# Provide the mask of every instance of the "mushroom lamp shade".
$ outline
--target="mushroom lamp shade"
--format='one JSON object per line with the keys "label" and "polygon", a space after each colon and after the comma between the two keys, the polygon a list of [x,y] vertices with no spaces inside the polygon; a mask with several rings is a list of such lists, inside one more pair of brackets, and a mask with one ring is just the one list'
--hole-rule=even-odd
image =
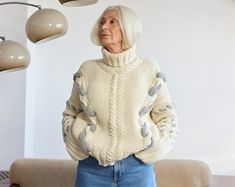
{"label": "mushroom lamp shade", "polygon": [[59,2],[65,6],[71,6],[69,7],[78,6],[85,6],[97,3],[98,0],[59,0]]}
{"label": "mushroom lamp shade", "polygon": [[24,46],[17,42],[9,40],[5,40],[5,41],[0,42],[0,71],[8,70],[18,68],[25,68],[28,66],[30,59],[30,55],[28,51]]}
{"label": "mushroom lamp shade", "polygon": [[68,29],[68,24],[66,19],[64,15],[60,12],[54,9],[40,9],[30,16],[26,24],[25,28],[28,39],[34,43],[40,43],[54,39],[66,34],[66,33]]}

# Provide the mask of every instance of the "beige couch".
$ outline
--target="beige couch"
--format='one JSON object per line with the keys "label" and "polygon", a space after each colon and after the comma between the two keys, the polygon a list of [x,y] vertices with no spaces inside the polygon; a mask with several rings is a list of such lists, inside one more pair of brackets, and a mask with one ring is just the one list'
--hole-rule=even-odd
{"label": "beige couch", "polygon": [[[10,170],[10,177],[11,187],[73,187],[76,171],[76,163],[70,160],[41,159],[19,159],[12,163]],[[211,173],[208,165],[203,162],[194,160],[163,160],[155,163],[155,167],[157,182],[157,187],[207,187],[211,186]]]}

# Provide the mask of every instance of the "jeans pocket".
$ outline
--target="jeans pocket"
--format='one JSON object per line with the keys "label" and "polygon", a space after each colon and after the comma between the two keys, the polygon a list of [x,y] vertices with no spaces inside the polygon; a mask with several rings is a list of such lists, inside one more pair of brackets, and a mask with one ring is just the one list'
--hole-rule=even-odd
{"label": "jeans pocket", "polygon": [[80,166],[91,167],[93,168],[98,166],[98,162],[94,157],[90,156],[89,157],[83,160],[79,161]]}
{"label": "jeans pocket", "polygon": [[88,156],[88,157],[82,160],[78,160],[80,161],[77,163],[81,164],[89,162],[89,160],[91,156]]}
{"label": "jeans pocket", "polygon": [[147,164],[142,161],[143,160],[138,159],[134,154],[133,157],[134,159],[138,165],[144,165]]}

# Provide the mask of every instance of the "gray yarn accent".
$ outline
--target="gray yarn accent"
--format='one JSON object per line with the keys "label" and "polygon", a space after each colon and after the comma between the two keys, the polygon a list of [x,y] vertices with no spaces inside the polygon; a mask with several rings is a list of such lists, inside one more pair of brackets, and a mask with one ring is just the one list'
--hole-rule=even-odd
{"label": "gray yarn accent", "polygon": [[94,133],[96,130],[96,125],[92,123],[87,124],[90,126],[91,133],[92,131]]}
{"label": "gray yarn accent", "polygon": [[158,127],[160,132],[162,132],[166,130],[167,130],[167,125],[165,124],[161,124],[163,125],[159,125],[159,127]]}
{"label": "gray yarn accent", "polygon": [[177,125],[176,123],[172,123],[174,124],[170,124],[172,125],[170,126],[174,128],[178,126]]}
{"label": "gray yarn accent", "polygon": [[86,95],[86,93],[83,87],[78,84],[77,85],[77,89],[80,95],[82,96]]}
{"label": "gray yarn accent", "polygon": [[82,108],[86,114],[90,117],[95,117],[96,115],[96,114],[89,106],[85,106],[82,102],[81,104]]}
{"label": "gray yarn accent", "polygon": [[161,84],[154,86],[148,90],[150,91],[148,92],[149,96],[153,97],[161,87]]}
{"label": "gray yarn accent", "polygon": [[66,108],[70,108],[70,104],[68,100],[66,102]]}
{"label": "gray yarn accent", "polygon": [[169,109],[167,108],[160,108],[159,111],[161,112],[165,112]]}
{"label": "gray yarn accent", "polygon": [[165,106],[167,107],[165,108],[172,109],[173,108],[173,104],[169,104]]}
{"label": "gray yarn accent", "polygon": [[165,112],[174,108],[173,104],[168,104],[162,108],[159,109],[159,112]]}
{"label": "gray yarn accent", "polygon": [[156,74],[156,78],[162,78],[165,83],[166,81],[166,75],[161,72],[159,72]]}
{"label": "gray yarn accent", "polygon": [[145,114],[149,112],[153,109],[154,105],[154,103],[149,106],[147,107],[144,106],[139,112],[139,116],[141,117]]}
{"label": "gray yarn accent", "polygon": [[90,151],[90,149],[85,140],[85,135],[86,137],[85,132],[86,131],[81,132],[79,135],[79,139],[83,149],[85,149],[83,150],[87,152]]}
{"label": "gray yarn accent", "polygon": [[141,128],[141,133],[143,137],[149,136],[148,135],[149,133],[148,128],[146,123],[144,123],[144,124]]}
{"label": "gray yarn accent", "polygon": [[149,148],[153,145],[154,141],[154,139],[155,138],[151,137],[151,142],[149,146],[147,147]]}
{"label": "gray yarn accent", "polygon": [[83,75],[81,71],[80,70],[73,75],[73,79],[75,82],[76,78],[78,78],[82,77],[82,75]]}
{"label": "gray yarn accent", "polygon": [[169,135],[169,136],[171,140],[171,142],[174,142],[176,139],[177,135],[177,131],[173,130],[170,130]]}
{"label": "gray yarn accent", "polygon": [[151,141],[150,145],[149,145],[143,148],[145,149],[142,150],[146,150],[149,149],[152,145],[153,147],[154,142],[154,138],[152,137],[151,136]]}
{"label": "gray yarn accent", "polygon": [[148,108],[147,107],[143,107],[139,112],[139,116],[141,117],[146,113],[148,112]]}

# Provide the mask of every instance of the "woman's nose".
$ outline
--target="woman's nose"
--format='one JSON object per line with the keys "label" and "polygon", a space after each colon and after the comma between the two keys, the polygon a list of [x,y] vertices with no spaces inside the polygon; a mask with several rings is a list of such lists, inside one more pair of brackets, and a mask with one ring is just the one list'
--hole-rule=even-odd
{"label": "woman's nose", "polygon": [[105,23],[103,25],[102,23],[101,29],[103,30],[108,29],[108,25],[109,24]]}

